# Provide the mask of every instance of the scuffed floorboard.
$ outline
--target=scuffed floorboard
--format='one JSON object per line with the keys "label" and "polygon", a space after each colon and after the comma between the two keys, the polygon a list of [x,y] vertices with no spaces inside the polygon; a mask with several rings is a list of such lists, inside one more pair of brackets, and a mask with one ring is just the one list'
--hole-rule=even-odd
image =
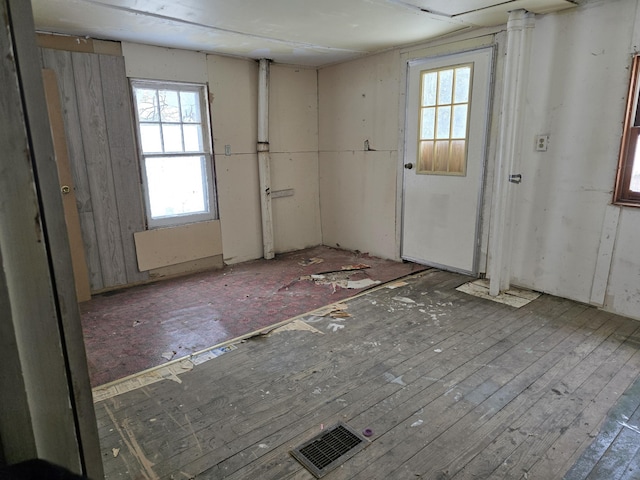
{"label": "scuffed floorboard", "polygon": [[518,309],[455,291],[468,277],[432,270],[404,279],[406,285],[383,286],[342,303],[347,306],[299,319],[324,335],[305,329],[284,330],[276,335],[258,335],[237,344],[237,348],[180,374],[180,383],[168,379],[97,402],[96,407],[107,478],[178,479],[313,479],[311,475],[288,452],[327,427],[341,420],[358,431],[372,429],[371,444],[324,479],[560,479],[593,441],[609,410],[640,373],[639,323],[574,302],[545,295]]}

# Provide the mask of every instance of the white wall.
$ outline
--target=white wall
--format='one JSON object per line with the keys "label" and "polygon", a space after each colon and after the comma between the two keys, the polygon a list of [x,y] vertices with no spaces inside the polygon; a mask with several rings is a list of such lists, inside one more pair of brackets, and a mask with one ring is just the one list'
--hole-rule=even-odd
{"label": "white wall", "polygon": [[625,208],[621,211],[617,232],[611,267],[604,305],[605,309],[640,320],[640,213],[638,209]]}
{"label": "white wall", "polygon": [[[319,141],[320,200],[322,223],[323,244],[360,251],[387,258],[397,258],[396,231],[396,217],[398,154],[398,98],[400,90],[400,52],[397,50],[323,69],[319,73]],[[369,140],[371,151],[364,151],[364,141]]]}
{"label": "white wall", "polygon": [[272,192],[293,189],[294,195],[272,199],[272,212],[274,235],[274,248],[276,253],[290,251],[318,245],[322,243],[320,223],[320,202],[318,172],[318,115],[317,70],[272,65],[270,69],[269,128]]}
{"label": "white wall", "polygon": [[[610,206],[632,53],[640,43],[640,23],[636,19],[637,0],[593,1],[561,13],[537,17],[533,37],[529,85],[527,89],[521,167],[523,182],[516,190],[511,268],[512,283],[603,307],[611,311],[640,319],[640,210]],[[272,200],[276,251],[287,251],[322,243],[398,260],[400,209],[401,104],[404,93],[403,65],[409,51],[427,55],[437,54],[439,45],[459,43],[461,50],[470,35],[410,48],[392,51],[321,69],[315,78],[315,71],[273,65],[272,70],[271,111],[272,189],[294,189],[294,196]],[[256,147],[257,64],[252,61],[207,55],[204,60],[212,94],[213,131],[225,262],[231,263],[262,257]],[[201,55],[188,52],[180,59],[172,50],[169,66],[195,60],[193,71],[201,72]],[[548,152],[534,152],[535,134],[550,134]],[[493,165],[492,151],[499,136],[495,123],[490,135],[489,174]],[[494,106],[499,105],[501,77],[498,73]],[[485,199],[484,214],[489,219],[491,197]],[[488,235],[485,220],[483,255]],[[226,157],[223,146],[230,145],[231,155]],[[365,139],[374,151],[364,151]],[[497,42],[502,42],[505,35],[497,34]]]}
{"label": "white wall", "polygon": [[[516,190],[516,200],[513,211],[515,228],[511,263],[512,283],[584,302],[599,303],[596,291],[606,288],[608,309],[640,318],[638,294],[640,263],[637,220],[637,210],[624,207],[615,243],[615,252],[609,284],[603,287],[595,284],[598,257],[608,253],[600,245],[617,232],[604,219],[611,201],[629,78],[630,50],[637,1],[621,0],[616,2],[597,2],[559,14],[539,17],[535,26],[523,132],[523,153],[520,166],[524,181]],[[535,134],[550,134],[548,152],[535,152]],[[603,225],[608,225],[609,232],[603,232]]]}
{"label": "white wall", "polygon": [[[257,120],[258,66],[255,61],[128,43],[122,43],[128,77],[205,83],[209,85],[218,202],[224,262],[230,264],[259,258],[263,256],[257,154]],[[274,199],[272,208],[274,227],[275,249],[277,253],[315,246],[321,243],[318,173],[317,76],[315,70],[293,68],[273,65],[271,72],[270,116],[272,190],[294,189],[294,196]]]}
{"label": "white wall", "polygon": [[[604,251],[605,258],[610,255],[611,261],[606,290],[604,305],[605,309],[631,317],[640,319],[640,209],[627,207],[608,207],[619,209],[619,215],[612,217],[618,220],[610,225],[603,221],[601,245],[609,246],[609,237],[614,237],[613,249]],[[634,4],[636,9],[632,36],[626,45],[622,44],[618,47],[627,54],[623,79],[625,84],[618,88],[618,94],[622,97],[626,92],[628,77],[628,68],[631,64],[631,54],[636,53],[640,50],[640,8],[637,2],[629,1],[621,14],[632,15]],[[622,119],[620,117],[617,124],[613,122],[612,128],[620,128]],[[630,18],[619,19],[625,27]],[[618,28],[617,24],[612,28]]]}
{"label": "white wall", "polygon": [[[223,241],[223,253],[225,263],[236,263],[262,257],[262,242],[257,154],[257,97],[258,69],[257,62],[210,55],[207,57],[209,82],[211,97],[211,110],[219,209]],[[225,145],[230,147],[230,155],[225,155]]]}
{"label": "white wall", "polygon": [[[636,20],[637,0],[600,1],[595,0],[564,12],[537,17],[532,42],[530,77],[526,97],[521,168],[523,183],[517,187],[513,208],[514,224],[510,283],[596,305],[620,314],[640,319],[640,210],[611,204],[632,53],[640,48],[640,21]],[[395,208],[402,182],[397,183],[402,125],[398,128],[404,88],[402,70],[408,57],[438,55],[468,48],[469,35],[406,49],[392,51],[319,70],[320,196],[324,244],[369,252],[383,257],[397,258],[398,243],[392,234],[400,221],[400,210]],[[499,46],[492,129],[490,134],[482,252],[486,259],[494,151],[500,131],[496,129],[502,80],[500,68],[505,36],[499,32],[494,39]],[[550,134],[549,151],[537,153],[534,148],[536,134]],[[366,138],[377,152],[363,152],[363,143]]]}

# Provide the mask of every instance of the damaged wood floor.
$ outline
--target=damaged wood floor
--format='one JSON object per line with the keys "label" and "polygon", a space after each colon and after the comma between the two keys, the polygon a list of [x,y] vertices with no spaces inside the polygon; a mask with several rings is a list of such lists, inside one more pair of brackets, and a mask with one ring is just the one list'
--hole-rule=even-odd
{"label": "damaged wood floor", "polygon": [[344,302],[336,317],[307,315],[285,328],[235,344],[237,348],[165,380],[99,401],[96,410],[107,479],[314,479],[288,452],[340,420],[357,431],[373,430],[369,445],[323,479],[561,479],[597,436],[609,410],[640,374],[640,323],[546,294],[519,309],[472,296],[454,289],[470,279],[460,275],[431,270],[406,279],[407,284],[398,288],[381,287]]}

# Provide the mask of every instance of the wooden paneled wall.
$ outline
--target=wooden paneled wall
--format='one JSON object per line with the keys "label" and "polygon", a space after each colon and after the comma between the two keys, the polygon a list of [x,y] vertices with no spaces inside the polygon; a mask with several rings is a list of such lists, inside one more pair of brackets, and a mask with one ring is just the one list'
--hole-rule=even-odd
{"label": "wooden paneled wall", "polygon": [[92,291],[141,282],[148,279],[148,273],[138,271],[133,233],[145,230],[143,201],[141,195],[139,169],[134,133],[133,115],[123,57],[80,52],[73,52],[41,48],[42,66],[56,72],[59,87],[71,166],[75,183],[77,202]]}

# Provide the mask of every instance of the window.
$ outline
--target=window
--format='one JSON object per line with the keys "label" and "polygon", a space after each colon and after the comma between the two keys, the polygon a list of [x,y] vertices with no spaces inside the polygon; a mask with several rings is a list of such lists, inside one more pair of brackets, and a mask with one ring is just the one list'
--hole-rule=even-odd
{"label": "window", "polygon": [[627,107],[624,125],[614,196],[614,203],[635,206],[640,206],[640,155],[638,146],[640,134],[640,98],[639,91],[640,87],[639,82],[640,56],[636,55],[633,60],[631,80],[627,102]]}
{"label": "window", "polygon": [[438,70],[421,71],[421,102],[419,112],[419,142],[416,172],[422,174],[466,175],[468,121],[470,102],[470,91],[472,63]]}
{"label": "window", "polygon": [[206,87],[202,85],[136,80],[132,80],[132,85],[138,129],[139,148],[141,153],[142,170],[148,223],[149,228],[176,225],[214,219],[216,215],[210,133],[208,118]]}

